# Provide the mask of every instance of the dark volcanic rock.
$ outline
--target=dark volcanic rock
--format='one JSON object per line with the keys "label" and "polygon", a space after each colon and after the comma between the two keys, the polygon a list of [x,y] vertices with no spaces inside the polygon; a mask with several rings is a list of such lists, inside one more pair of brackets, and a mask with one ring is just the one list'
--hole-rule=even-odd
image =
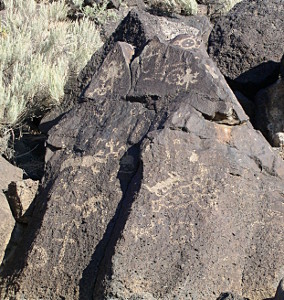
{"label": "dark volcanic rock", "polygon": [[282,77],[274,84],[263,90],[258,93],[255,98],[256,107],[257,107],[256,113],[255,122],[257,129],[261,130],[262,132],[274,147],[284,147],[284,80]]}
{"label": "dark volcanic rock", "polygon": [[284,28],[284,21],[283,16],[284,12],[284,8],[282,0],[255,0],[257,1],[244,0],[232,9],[227,16],[223,17],[216,23],[210,36],[209,45],[209,51],[210,55],[217,63],[222,73],[231,80],[233,80],[233,85],[244,90],[248,93],[253,93],[257,90],[272,83],[278,77],[279,65],[275,62],[279,62],[283,53],[283,48],[284,38],[283,34]]}
{"label": "dark volcanic rock", "polygon": [[5,9],[5,4],[3,0],[0,0],[0,11]]}
{"label": "dark volcanic rock", "polygon": [[252,101],[240,92],[239,91],[235,91],[234,93],[242,107],[246,113],[250,118],[250,120],[254,120],[255,113],[256,107],[253,101]]}
{"label": "dark volcanic rock", "polygon": [[[207,54],[199,32],[192,29],[186,34],[175,36],[176,24],[167,33],[163,31],[156,37],[155,24],[142,13],[132,12],[103,50],[94,56],[85,71],[87,87],[82,93],[82,103],[77,104],[49,131],[46,172],[42,192],[37,199],[34,218],[29,224],[27,233],[12,259],[5,266],[1,274],[0,292],[4,298],[29,299],[198,299],[202,300],[215,299],[222,291],[229,290],[254,300],[274,295],[275,285],[283,276],[283,196],[284,164],[275,154],[261,134],[255,131],[224,78]],[[133,18],[135,26],[125,26]]]}
{"label": "dark volcanic rock", "polygon": [[102,64],[106,56],[117,41],[122,41],[130,44],[135,48],[137,52],[145,46],[147,42],[157,35],[158,35],[161,40],[168,40],[173,38],[180,34],[189,34],[194,37],[200,43],[202,40],[207,42],[208,36],[211,30],[211,26],[206,17],[195,17],[175,19],[170,19],[163,17],[154,16],[146,12],[133,9],[121,23],[116,30],[102,48],[93,55],[91,59],[78,78],[77,94],[80,94],[90,82],[92,76],[95,74]]}
{"label": "dark volcanic rock", "polygon": [[284,277],[280,282],[277,288],[277,290],[275,296],[275,300],[283,300],[284,298]]}

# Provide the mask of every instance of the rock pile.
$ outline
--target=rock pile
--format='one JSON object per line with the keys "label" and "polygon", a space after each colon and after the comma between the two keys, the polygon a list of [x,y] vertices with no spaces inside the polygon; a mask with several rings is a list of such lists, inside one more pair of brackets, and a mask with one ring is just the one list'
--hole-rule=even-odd
{"label": "rock pile", "polygon": [[273,297],[278,283],[283,278],[284,234],[283,218],[284,186],[284,162],[274,152],[263,136],[255,130],[221,73],[207,53],[206,44],[209,28],[202,18],[187,23],[150,15],[133,9],[101,49],[93,56],[78,80],[78,86],[72,95],[80,94],[79,98],[73,99],[74,105],[48,132],[45,174],[41,192],[36,199],[33,217],[28,224],[22,240],[11,259],[7,261],[1,272],[0,293],[3,299],[218,299],[240,299],[235,293],[251,300]]}

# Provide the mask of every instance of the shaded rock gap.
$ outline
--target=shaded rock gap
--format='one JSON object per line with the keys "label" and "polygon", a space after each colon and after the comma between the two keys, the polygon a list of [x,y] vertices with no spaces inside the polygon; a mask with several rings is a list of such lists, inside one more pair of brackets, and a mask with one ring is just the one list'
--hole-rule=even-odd
{"label": "shaded rock gap", "polygon": [[107,299],[104,295],[105,290],[104,281],[105,278],[111,278],[113,274],[112,267],[112,259],[115,252],[115,248],[117,243],[121,236],[129,215],[131,211],[131,207],[135,199],[136,194],[138,194],[141,187],[142,182],[143,178],[143,164],[141,160],[139,163],[138,169],[136,173],[129,184],[127,189],[119,212],[118,221],[114,228],[113,232],[106,249],[105,254],[103,258],[99,267],[98,274],[94,286],[94,292],[93,299]]}
{"label": "shaded rock gap", "polygon": [[[130,147],[125,153],[120,162],[120,169],[117,176],[120,182],[122,192],[123,192],[121,200],[118,205],[114,215],[108,224],[102,239],[98,244],[92,256],[91,262],[89,264],[84,270],[79,284],[80,288],[79,300],[91,299],[94,289],[98,282],[98,277],[102,271],[103,275],[105,271],[103,268],[105,260],[112,257],[112,255],[106,258],[107,253],[112,252],[119,237],[124,227],[133,201],[134,194],[139,191],[141,184],[140,172],[141,167],[140,156],[140,146],[143,139],[140,142]],[[137,183],[134,178],[140,178],[140,179]],[[129,198],[129,192],[133,196]],[[128,190],[133,191],[132,193]]]}

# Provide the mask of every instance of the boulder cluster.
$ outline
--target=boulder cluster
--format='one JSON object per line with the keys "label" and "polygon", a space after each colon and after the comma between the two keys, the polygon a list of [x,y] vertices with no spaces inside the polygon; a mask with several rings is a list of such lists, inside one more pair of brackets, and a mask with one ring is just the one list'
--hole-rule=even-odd
{"label": "boulder cluster", "polygon": [[7,233],[1,249],[3,260],[0,270],[0,299],[107,299],[118,300],[133,299],[245,300],[284,299],[283,268],[284,244],[284,161],[273,147],[284,148],[284,108],[283,59],[284,6],[281,0],[244,0],[237,4],[227,15],[215,20],[215,24],[211,24],[207,16],[170,17],[158,16],[137,8],[132,9],[108,38],[102,48],[95,53],[75,82],[66,89],[66,99],[61,112],[53,111],[41,121],[40,129],[47,134],[44,175],[35,198],[30,194],[31,205],[20,199],[22,173],[2,183],[0,176],[1,189],[7,189],[6,198],[0,193],[0,232],[9,232],[3,224],[1,215],[8,214],[9,207],[1,205],[7,198],[16,221],[10,242]]}

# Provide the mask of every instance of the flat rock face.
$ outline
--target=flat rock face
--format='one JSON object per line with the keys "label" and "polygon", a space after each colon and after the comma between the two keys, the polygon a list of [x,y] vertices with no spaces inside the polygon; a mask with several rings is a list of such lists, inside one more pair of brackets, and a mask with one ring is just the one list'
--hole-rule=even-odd
{"label": "flat rock face", "polygon": [[8,163],[5,159],[0,156],[0,214],[0,262],[1,264],[3,259],[6,247],[10,239],[13,230],[15,225],[15,221],[13,217],[7,199],[2,191],[7,189],[10,182],[14,180],[21,180],[23,175],[22,170]]}
{"label": "flat rock face", "polygon": [[267,81],[271,83],[277,78],[279,67],[278,63],[282,57],[284,37],[283,35],[284,27],[284,18],[283,20],[284,8],[282,0],[255,0],[257,1],[244,0],[233,8],[225,17],[220,18],[214,27],[209,40],[209,52],[211,57],[216,61],[219,68],[224,75],[235,82],[239,86],[245,86],[246,89],[256,89],[262,87]]}
{"label": "flat rock face", "polygon": [[284,248],[283,239],[284,163],[274,153],[262,135],[254,130],[222,75],[207,54],[199,32],[193,31],[166,39],[163,34],[156,38],[153,23],[146,24],[144,17],[132,13],[126,18],[131,35],[126,32],[125,19],[114,38],[91,60],[85,71],[87,87],[82,92],[81,100],[50,130],[47,142],[46,169],[42,193],[37,197],[33,220],[29,223],[25,238],[1,274],[0,294],[15,299],[194,299],[202,300],[215,299],[223,292],[229,290],[254,300],[273,296],[278,283],[283,276],[283,262]]}
{"label": "flat rock face", "polygon": [[[283,203],[283,181],[275,179],[271,185],[267,182],[268,177],[261,173],[253,157],[246,145],[248,139],[258,141],[263,139],[256,133],[251,131],[252,136],[248,137],[249,128],[245,125],[233,127],[212,123],[201,119],[196,112],[190,113],[189,107],[183,106],[171,118],[165,129],[148,135],[150,141],[145,141],[142,148],[142,161],[143,167],[141,187],[134,200],[121,237],[114,244],[113,255],[106,256],[110,261],[108,265],[107,258],[101,265],[102,272],[109,266],[108,270],[95,289],[94,299],[100,299],[104,294],[104,299],[128,299],[132,297],[140,299],[211,299],[222,290],[233,290],[252,299],[262,299],[275,293],[276,273],[281,277],[283,257],[283,225],[283,212],[281,207]],[[185,111],[189,114],[183,121],[188,124],[187,132],[178,130],[175,119]],[[204,129],[195,131],[197,125]]]}
{"label": "flat rock face", "polygon": [[84,89],[90,82],[93,75],[98,71],[106,56],[113,47],[116,42],[121,41],[129,43],[138,51],[151,39],[158,34],[159,39],[166,41],[174,38],[180,34],[188,34],[200,42],[203,41],[207,44],[208,37],[212,27],[210,23],[206,17],[198,16],[192,16],[187,18],[179,17],[179,19],[154,16],[144,11],[133,9],[121,23],[102,48],[93,55],[91,59],[81,73],[78,79],[78,84],[77,91],[73,91],[74,94],[81,94]]}

